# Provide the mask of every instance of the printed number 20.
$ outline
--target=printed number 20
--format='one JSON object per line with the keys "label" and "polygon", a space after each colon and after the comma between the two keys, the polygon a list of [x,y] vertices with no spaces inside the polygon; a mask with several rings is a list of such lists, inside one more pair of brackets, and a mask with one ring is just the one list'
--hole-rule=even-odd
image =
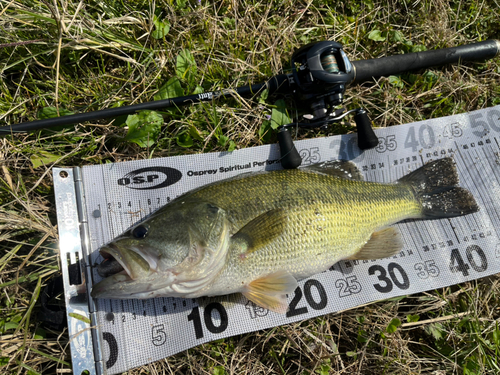
{"label": "printed number 20", "polygon": [[[296,307],[304,295],[308,304],[315,310],[320,310],[326,307],[327,303],[327,295],[325,290],[322,284],[318,280],[310,279],[305,282],[304,287],[304,294],[303,293],[300,287],[297,287],[294,293],[294,297],[290,303],[289,310],[286,314],[287,318],[307,313],[308,311],[307,306],[300,307]],[[319,301],[317,302],[313,297],[311,291],[312,287],[315,287],[319,295]]]}

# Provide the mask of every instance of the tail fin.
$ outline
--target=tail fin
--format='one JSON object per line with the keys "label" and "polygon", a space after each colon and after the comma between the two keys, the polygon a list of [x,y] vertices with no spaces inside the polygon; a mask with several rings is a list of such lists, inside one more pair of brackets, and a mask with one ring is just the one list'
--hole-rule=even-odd
{"label": "tail fin", "polygon": [[466,189],[457,187],[459,180],[455,164],[452,158],[445,158],[430,162],[418,169],[400,179],[397,183],[407,184],[411,185],[414,189],[417,196],[420,200],[422,205],[422,218],[447,218],[464,215],[477,212],[479,208],[472,194]]}

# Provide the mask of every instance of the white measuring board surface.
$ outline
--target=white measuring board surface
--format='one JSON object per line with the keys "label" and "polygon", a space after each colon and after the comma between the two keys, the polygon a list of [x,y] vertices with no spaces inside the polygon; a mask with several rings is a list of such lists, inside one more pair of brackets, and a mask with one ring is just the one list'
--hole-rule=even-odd
{"label": "white measuring board surface", "polygon": [[[241,296],[241,303],[226,305],[222,302],[212,302],[202,306],[192,299],[158,298],[147,300],[89,300],[88,293],[92,283],[100,281],[94,266],[102,261],[97,249],[179,195],[198,187],[245,172],[280,169],[278,145],[261,146],[227,153],[213,153],[125,162],[78,168],[54,169],[59,222],[71,214],[71,204],[80,205],[81,243],[87,289],[80,287],[81,300],[87,298],[89,310],[78,309],[78,314],[86,316],[96,328],[88,331],[88,324],[73,324],[74,316],[68,317],[71,338],[77,339],[84,329],[87,340],[79,339],[83,343],[92,342],[95,368],[88,368],[89,353],[80,350],[77,343],[72,345],[74,371],[86,369],[91,373],[116,374],[169,356],[208,341],[276,326],[346,309],[373,301],[435,289],[483,277],[500,272],[500,106],[469,113],[376,130],[379,141],[378,148],[362,152],[358,149],[355,134],[296,141],[304,165],[334,159],[352,160],[360,169],[366,180],[390,183],[429,161],[445,157],[454,157],[459,172],[460,185],[470,190],[480,206],[479,212],[458,218],[435,220],[409,220],[396,225],[403,235],[404,249],[396,256],[378,261],[341,261],[322,273],[301,281],[294,294],[288,296],[290,308],[285,316],[258,307]],[[77,194],[61,196],[64,177],[64,171],[77,182]],[[61,259],[68,259],[66,246],[75,247],[61,242]],[[66,300],[71,305],[80,299],[74,297]],[[61,239],[66,226],[60,224]],[[81,353],[87,356],[87,361],[81,361]]]}

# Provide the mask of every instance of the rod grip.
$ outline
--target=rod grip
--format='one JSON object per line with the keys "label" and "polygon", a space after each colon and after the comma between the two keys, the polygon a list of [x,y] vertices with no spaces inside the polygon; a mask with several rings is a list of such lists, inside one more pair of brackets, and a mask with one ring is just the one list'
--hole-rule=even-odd
{"label": "rod grip", "polygon": [[360,83],[384,76],[394,75],[409,71],[422,69],[465,61],[482,61],[493,58],[500,53],[500,40],[486,40],[486,41],[455,47],[418,52],[384,57],[376,59],[361,60],[352,62],[355,70],[355,77],[352,83]]}
{"label": "rod grip", "polygon": [[285,128],[281,128],[278,134],[278,140],[280,151],[281,157],[280,161],[283,168],[288,169],[294,169],[300,166],[302,161],[301,157],[296,149],[291,136],[290,132]]}

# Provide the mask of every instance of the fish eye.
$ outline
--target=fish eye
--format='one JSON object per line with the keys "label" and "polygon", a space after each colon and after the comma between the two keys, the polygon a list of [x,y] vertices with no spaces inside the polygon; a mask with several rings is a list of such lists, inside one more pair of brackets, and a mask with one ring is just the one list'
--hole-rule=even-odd
{"label": "fish eye", "polygon": [[148,228],[147,227],[143,225],[139,225],[132,230],[131,234],[136,238],[141,239],[146,237],[148,232]]}

